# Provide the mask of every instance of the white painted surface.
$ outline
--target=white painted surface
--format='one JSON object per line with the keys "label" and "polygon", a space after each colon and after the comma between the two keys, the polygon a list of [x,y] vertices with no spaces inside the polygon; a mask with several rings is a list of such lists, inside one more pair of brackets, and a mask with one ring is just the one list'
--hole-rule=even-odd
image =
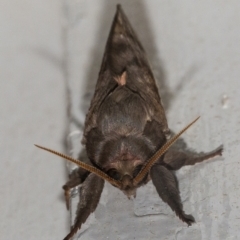
{"label": "white painted surface", "polygon": [[61,32],[61,3],[57,1],[16,1],[1,1],[0,8],[0,76],[1,85],[0,90],[0,146],[1,150],[0,173],[0,239],[32,239],[36,240],[49,239],[61,239],[68,229],[67,224],[67,213],[64,208],[61,187],[66,178],[65,171],[65,166],[62,162],[47,154],[38,150],[33,144],[40,143],[60,150],[65,126],[65,98],[63,76],[61,66],[62,51]]}
{"label": "white painted surface", "polygon": [[[115,3],[121,3],[123,8],[144,46],[154,70],[166,110],[170,128],[177,131],[199,114],[202,119],[183,136],[190,148],[200,151],[209,151],[223,143],[225,149],[223,157],[191,167],[186,167],[177,173],[184,204],[184,209],[195,217],[197,223],[189,228],[176,217],[158,197],[150,182],[145,188],[139,189],[138,196],[135,202],[130,201],[118,190],[109,185],[105,188],[101,201],[87,230],[82,235],[81,239],[156,239],[179,240],[186,239],[207,240],[211,239],[230,240],[240,239],[239,178],[240,152],[239,148],[240,118],[239,104],[240,100],[240,47],[240,2],[236,0],[227,1],[193,1],[189,0],[177,1],[142,0],[122,1],[92,0],[26,1],[2,1],[0,9],[0,82],[1,115],[0,126],[1,135],[0,188],[0,239],[62,239],[68,232],[68,217],[63,200],[61,187],[66,180],[66,172],[62,160],[34,148],[32,144],[37,143],[59,150],[63,149],[62,142],[66,127],[66,96],[65,92],[66,66],[74,105],[74,116],[82,123],[92,94],[100,66],[105,44],[115,11]],[[162,211],[164,214],[151,215]]]}

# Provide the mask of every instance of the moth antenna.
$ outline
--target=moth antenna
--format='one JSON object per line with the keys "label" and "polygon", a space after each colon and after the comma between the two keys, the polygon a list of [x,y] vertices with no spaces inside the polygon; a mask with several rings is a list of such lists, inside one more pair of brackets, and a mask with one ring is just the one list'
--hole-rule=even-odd
{"label": "moth antenna", "polygon": [[189,124],[176,135],[172,138],[166,143],[152,156],[134,179],[133,182],[133,183],[136,187],[138,184],[145,176],[149,171],[153,164],[161,157],[182,134],[197,121],[200,117],[200,116],[193,121]]}
{"label": "moth antenna", "polygon": [[117,187],[121,188],[121,182],[118,181],[112,178],[102,171],[93,166],[89,165],[71,157],[48,148],[35,144],[33,144],[37,147],[44,150],[59,156],[69,161],[74,163],[80,167],[81,167],[86,170],[90,172],[95,174],[101,178],[107,181],[113,185]]}

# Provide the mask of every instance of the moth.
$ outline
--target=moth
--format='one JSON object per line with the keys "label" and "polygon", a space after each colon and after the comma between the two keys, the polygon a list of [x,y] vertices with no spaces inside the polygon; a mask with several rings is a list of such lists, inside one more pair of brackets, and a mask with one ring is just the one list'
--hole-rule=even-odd
{"label": "moth", "polygon": [[67,209],[69,204],[71,189],[81,184],[80,193],[80,201],[78,205],[75,222],[70,232],[63,240],[69,240],[73,237],[97,206],[106,181],[118,188],[128,197],[135,197],[137,188],[147,184],[151,179],[161,199],[166,202],[181,220],[190,226],[195,221],[193,217],[184,212],[174,172],[184,166],[198,163],[221,154],[223,150],[222,146],[209,153],[192,155],[181,150],[177,150],[170,147],[198,118],[188,125],[179,133],[169,140],[168,139],[170,132],[164,110],[153,75],[144,50],[120,5],[118,5],[107,42],[94,95],[86,117],[83,140],[91,165],[44,147],[36,146],[60,156],[75,163],[79,166],[70,176],[70,180],[62,187],[65,191]]}

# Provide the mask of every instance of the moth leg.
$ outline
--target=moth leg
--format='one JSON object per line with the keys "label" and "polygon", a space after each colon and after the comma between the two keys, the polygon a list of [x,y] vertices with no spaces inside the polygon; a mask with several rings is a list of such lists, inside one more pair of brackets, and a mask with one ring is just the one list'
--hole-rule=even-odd
{"label": "moth leg", "polygon": [[92,212],[94,212],[99,202],[100,198],[104,185],[104,180],[100,178],[96,175],[94,173],[90,173],[87,177],[85,181],[83,183],[80,189],[80,200],[76,214],[75,222],[71,229],[70,233],[63,239],[66,240],[70,240],[77,232],[81,227],[81,226],[87,219]]}
{"label": "moth leg", "polygon": [[68,182],[62,187],[64,190],[65,194],[65,198],[67,210],[69,210],[69,205],[71,194],[71,190],[76,187],[80,185],[85,179],[89,173],[89,172],[81,168],[76,168],[78,169],[74,169],[72,173],[70,174],[69,178],[70,178]]}
{"label": "moth leg", "polygon": [[167,165],[165,165],[168,169],[173,170],[177,170],[184,166],[189,165],[193,165],[200,162],[204,161],[219,155],[220,157],[222,154],[223,150],[223,146],[219,146],[219,147],[212,151],[207,153],[199,153],[199,154],[187,152],[180,151],[175,149],[171,149],[165,154],[163,162]]}
{"label": "moth leg", "polygon": [[153,183],[156,188],[157,191],[162,200],[167,203],[180,219],[188,224],[188,226],[195,222],[193,216],[185,214],[181,201],[180,195],[179,192],[177,185],[176,179],[172,172],[168,170],[168,169],[161,165],[156,164],[151,168],[150,173],[152,180]]}

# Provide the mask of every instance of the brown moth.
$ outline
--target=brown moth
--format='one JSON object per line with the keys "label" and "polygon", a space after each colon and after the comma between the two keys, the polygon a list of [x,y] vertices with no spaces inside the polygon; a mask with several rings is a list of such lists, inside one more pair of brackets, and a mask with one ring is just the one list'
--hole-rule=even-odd
{"label": "brown moth", "polygon": [[181,150],[177,150],[170,147],[184,131],[192,125],[198,118],[191,123],[178,134],[167,142],[169,131],[165,114],[154,78],[143,48],[131,26],[120,5],[117,5],[117,9],[107,42],[95,91],[86,119],[83,140],[87,153],[92,165],[88,165],[82,162],[47,148],[36,145],[36,146],[60,156],[81,166],[71,174],[70,179],[63,187],[65,191],[66,201],[68,209],[71,189],[81,184],[80,193],[80,200],[75,221],[70,232],[63,240],[69,240],[73,237],[97,206],[104,186],[104,181],[108,181],[129,197],[136,196],[136,189],[152,180],[161,199],[166,202],[181,220],[189,225],[194,222],[194,218],[190,215],[185,214],[181,201],[176,179],[172,171],[177,170],[184,166],[194,164],[222,154],[222,146],[207,154],[190,154]]}

